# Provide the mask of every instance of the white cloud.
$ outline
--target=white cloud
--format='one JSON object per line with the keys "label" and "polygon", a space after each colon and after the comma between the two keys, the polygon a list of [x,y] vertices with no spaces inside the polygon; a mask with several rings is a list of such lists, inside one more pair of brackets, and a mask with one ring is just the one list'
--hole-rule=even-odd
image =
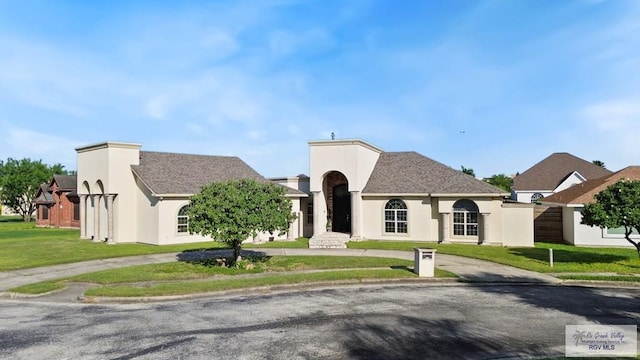
{"label": "white cloud", "polygon": [[599,129],[604,131],[623,132],[631,131],[640,128],[640,99],[624,99],[622,100],[613,100],[590,105],[584,108],[579,115],[587,120],[594,126]]}
{"label": "white cloud", "polygon": [[42,159],[46,164],[61,163],[68,169],[75,169],[76,158],[75,149],[80,143],[71,139],[46,133],[34,131],[22,128],[9,128],[5,144],[2,150],[4,157],[23,158],[30,158],[34,160]]}

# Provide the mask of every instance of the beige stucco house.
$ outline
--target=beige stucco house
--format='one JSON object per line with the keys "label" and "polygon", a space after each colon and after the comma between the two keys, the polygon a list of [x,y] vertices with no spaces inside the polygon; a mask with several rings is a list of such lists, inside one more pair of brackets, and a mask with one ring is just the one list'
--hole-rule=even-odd
{"label": "beige stucco house", "polygon": [[283,238],[263,233],[257,241],[293,239],[301,236],[310,237],[310,247],[343,247],[347,241],[366,239],[412,241],[431,241],[512,246],[533,246],[533,205],[508,203],[502,200],[508,195],[499,189],[415,152],[387,152],[362,140],[323,140],[309,142],[310,160],[310,175],[265,179],[237,157],[205,156],[141,151],[139,144],[108,142],[78,148],[78,190],[81,208],[81,236],[99,241],[169,244],[208,240],[188,233],[188,218],[185,211],[190,196],[198,192],[201,186],[210,182],[244,178],[275,182],[287,187],[297,218]]}
{"label": "beige stucco house", "polygon": [[506,203],[502,199],[509,195],[500,189],[415,152],[388,152],[361,140],[310,141],[310,188],[313,206],[313,235],[309,246],[337,240],[333,234],[325,234],[327,229],[343,234],[350,240],[369,239],[411,241],[449,242],[514,246],[533,246],[533,210],[531,205]]}
{"label": "beige stucco house", "polygon": [[[261,181],[268,181],[240,159],[236,157],[196,155],[141,151],[141,144],[106,142],[77,148],[78,160],[77,186],[80,199],[80,226],[82,238],[118,243],[137,242],[160,245],[206,241],[211,239],[188,233],[188,218],[186,212],[190,196],[200,191],[201,187],[207,183],[246,178]],[[307,197],[306,193],[288,187],[286,195],[293,200],[293,210],[299,218],[292,223],[288,233],[280,237],[269,234],[262,234],[255,240],[262,241],[273,239],[293,239],[302,235],[300,223],[300,197]]]}

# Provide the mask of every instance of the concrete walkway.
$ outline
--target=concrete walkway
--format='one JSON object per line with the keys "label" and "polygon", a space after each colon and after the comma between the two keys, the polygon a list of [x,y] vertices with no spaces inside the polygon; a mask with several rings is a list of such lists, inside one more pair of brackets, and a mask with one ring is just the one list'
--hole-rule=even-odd
{"label": "concrete walkway", "polygon": [[[22,285],[73,276],[91,272],[137,265],[220,257],[232,255],[230,250],[210,250],[203,252],[187,252],[124,257],[98,260],[67,264],[4,272],[0,272],[0,292]],[[559,279],[547,275],[481,260],[436,253],[436,267],[457,274],[463,281],[480,282],[544,283],[551,284],[560,283]],[[274,255],[316,255],[386,257],[414,261],[414,253],[409,251],[378,250],[368,249],[289,249],[264,248],[260,249],[246,249],[241,253],[245,256],[253,254]]]}

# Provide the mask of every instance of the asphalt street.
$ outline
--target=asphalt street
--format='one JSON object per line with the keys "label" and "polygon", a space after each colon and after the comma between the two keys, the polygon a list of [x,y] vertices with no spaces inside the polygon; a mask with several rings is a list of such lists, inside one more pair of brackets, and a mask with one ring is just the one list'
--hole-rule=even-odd
{"label": "asphalt street", "polygon": [[7,359],[410,359],[462,359],[529,358],[564,355],[564,325],[583,324],[621,324],[638,325],[640,318],[640,289],[603,288],[551,285],[480,284],[448,285],[417,284],[413,285],[365,285],[243,296],[202,298],[176,302],[121,304],[48,303],[19,300],[0,301],[0,358]]}

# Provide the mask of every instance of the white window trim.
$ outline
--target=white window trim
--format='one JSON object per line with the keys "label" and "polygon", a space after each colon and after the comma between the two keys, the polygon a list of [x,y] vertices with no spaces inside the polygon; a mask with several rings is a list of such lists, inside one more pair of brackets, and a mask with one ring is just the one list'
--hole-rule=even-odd
{"label": "white window trim", "polygon": [[[188,215],[179,215],[182,210],[182,209],[189,206],[189,204],[179,206],[178,211],[176,217],[176,225],[175,230],[177,235],[181,236],[190,235],[189,230],[189,219]],[[185,224],[181,224],[180,221],[181,218],[186,218],[187,222],[186,221],[186,230],[184,231],[180,231],[180,227],[185,225]]]}
{"label": "white window trim", "polygon": [[[393,198],[386,201],[383,206],[382,219],[382,229],[384,235],[388,235],[409,237],[410,230],[409,225],[409,215],[408,206],[404,200],[400,198]],[[388,233],[386,225],[388,221],[386,219],[386,215],[389,210],[394,212],[394,218],[393,222],[395,231]],[[397,209],[387,209],[387,205],[393,200],[401,201],[405,208]],[[397,216],[398,210],[402,210],[406,212],[406,220],[403,221],[399,220]],[[406,224],[406,232],[398,232],[398,223],[403,222]]]}
{"label": "white window trim", "polygon": [[[467,199],[460,199],[455,202],[452,208],[450,224],[450,234],[452,238],[459,239],[469,239],[478,240],[480,235],[480,212],[478,207],[475,201]],[[476,223],[467,223],[467,215],[471,212],[465,209],[465,211],[456,211],[455,204],[462,200],[467,200],[474,204],[477,210],[476,215],[477,221]],[[467,235],[467,226],[475,224],[477,227],[477,235]],[[464,227],[464,235],[459,235],[455,234],[455,224],[462,224]],[[460,213],[464,214],[464,223],[459,223],[455,222],[455,213]]]}

